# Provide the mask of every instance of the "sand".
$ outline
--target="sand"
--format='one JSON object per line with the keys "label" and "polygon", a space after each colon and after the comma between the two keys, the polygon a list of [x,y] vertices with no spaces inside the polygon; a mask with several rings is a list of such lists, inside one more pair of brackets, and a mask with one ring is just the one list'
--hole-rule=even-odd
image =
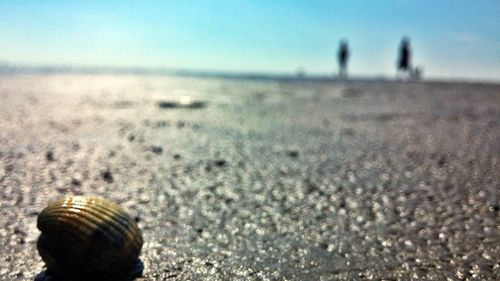
{"label": "sand", "polygon": [[234,79],[141,75],[73,74],[0,75],[0,280],[32,280],[45,269],[35,247],[39,232],[36,227],[36,215],[51,201],[64,195],[85,194],[99,195],[117,202],[139,221],[145,240],[141,257],[144,267],[142,280],[348,280],[356,279],[415,280],[496,280],[500,279],[500,222],[499,218],[500,162],[500,85],[432,82],[410,83],[370,81],[360,82],[254,79]]}

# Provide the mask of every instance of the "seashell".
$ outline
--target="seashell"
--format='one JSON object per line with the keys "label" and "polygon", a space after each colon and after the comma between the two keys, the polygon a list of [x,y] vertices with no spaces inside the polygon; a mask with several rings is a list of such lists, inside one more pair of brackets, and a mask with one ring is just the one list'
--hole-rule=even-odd
{"label": "seashell", "polygon": [[114,280],[130,274],[130,272],[137,272],[136,265],[141,264],[138,259],[143,243],[142,234],[135,222],[125,211],[116,204],[102,198],[86,196],[74,196],[63,198],[51,203],[38,215],[37,226],[41,233],[37,245],[40,255],[50,271],[60,275],[69,277],[76,280]]}

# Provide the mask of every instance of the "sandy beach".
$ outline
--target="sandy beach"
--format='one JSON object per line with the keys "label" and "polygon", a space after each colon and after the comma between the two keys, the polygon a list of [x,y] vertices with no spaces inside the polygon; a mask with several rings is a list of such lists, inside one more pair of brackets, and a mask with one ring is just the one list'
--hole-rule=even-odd
{"label": "sandy beach", "polygon": [[433,82],[408,83],[383,81],[354,81],[202,78],[152,75],[72,74],[0,74],[0,280],[33,280],[45,267],[35,248],[39,233],[36,227],[36,216],[49,202],[66,195],[89,194],[101,196],[117,202],[138,220],[145,242],[140,258],[144,264],[143,280],[445,280],[500,280],[500,84]]}

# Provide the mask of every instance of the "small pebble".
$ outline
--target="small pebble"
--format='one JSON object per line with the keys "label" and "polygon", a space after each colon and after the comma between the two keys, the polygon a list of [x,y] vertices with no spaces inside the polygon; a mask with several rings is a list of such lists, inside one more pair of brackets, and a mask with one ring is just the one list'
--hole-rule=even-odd
{"label": "small pebble", "polygon": [[158,146],[152,146],[151,149],[151,151],[155,153],[156,154],[161,154],[163,151],[162,147]]}
{"label": "small pebble", "polygon": [[492,206],[491,204],[489,208],[490,210],[490,211],[494,212],[498,212],[500,209],[499,205],[497,204],[492,204]]}
{"label": "small pebble", "polygon": [[219,159],[219,160],[214,161],[214,164],[219,167],[222,167],[226,166],[227,162],[227,161],[223,159]]}
{"label": "small pebble", "polygon": [[46,152],[46,157],[47,161],[52,162],[55,160],[53,151],[51,150],[50,150]]}
{"label": "small pebble", "polygon": [[441,156],[437,163],[439,167],[442,167],[446,164],[446,160],[445,156]]}
{"label": "small pebble", "polygon": [[295,150],[290,150],[288,151],[287,152],[288,156],[292,157],[293,158],[297,158],[299,156],[299,152]]}
{"label": "small pebble", "polygon": [[102,172],[101,171],[101,176],[106,182],[111,183],[113,182],[113,177],[111,171],[107,170],[106,170]]}
{"label": "small pebble", "polygon": [[72,185],[75,186],[81,186],[81,181],[75,178],[73,178],[71,182]]}

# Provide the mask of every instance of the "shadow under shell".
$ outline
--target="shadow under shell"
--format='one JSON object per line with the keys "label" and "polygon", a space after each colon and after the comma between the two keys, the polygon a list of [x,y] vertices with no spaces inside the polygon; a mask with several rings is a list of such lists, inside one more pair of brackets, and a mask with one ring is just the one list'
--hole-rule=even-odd
{"label": "shadow under shell", "polygon": [[[122,276],[115,279],[109,279],[105,278],[104,280],[115,281],[132,281],[142,276],[143,274],[144,266],[143,262],[139,259],[137,260],[132,268]],[[77,279],[72,279],[66,276],[58,274],[49,269],[45,269],[38,273],[34,279],[34,281],[81,281]]]}

